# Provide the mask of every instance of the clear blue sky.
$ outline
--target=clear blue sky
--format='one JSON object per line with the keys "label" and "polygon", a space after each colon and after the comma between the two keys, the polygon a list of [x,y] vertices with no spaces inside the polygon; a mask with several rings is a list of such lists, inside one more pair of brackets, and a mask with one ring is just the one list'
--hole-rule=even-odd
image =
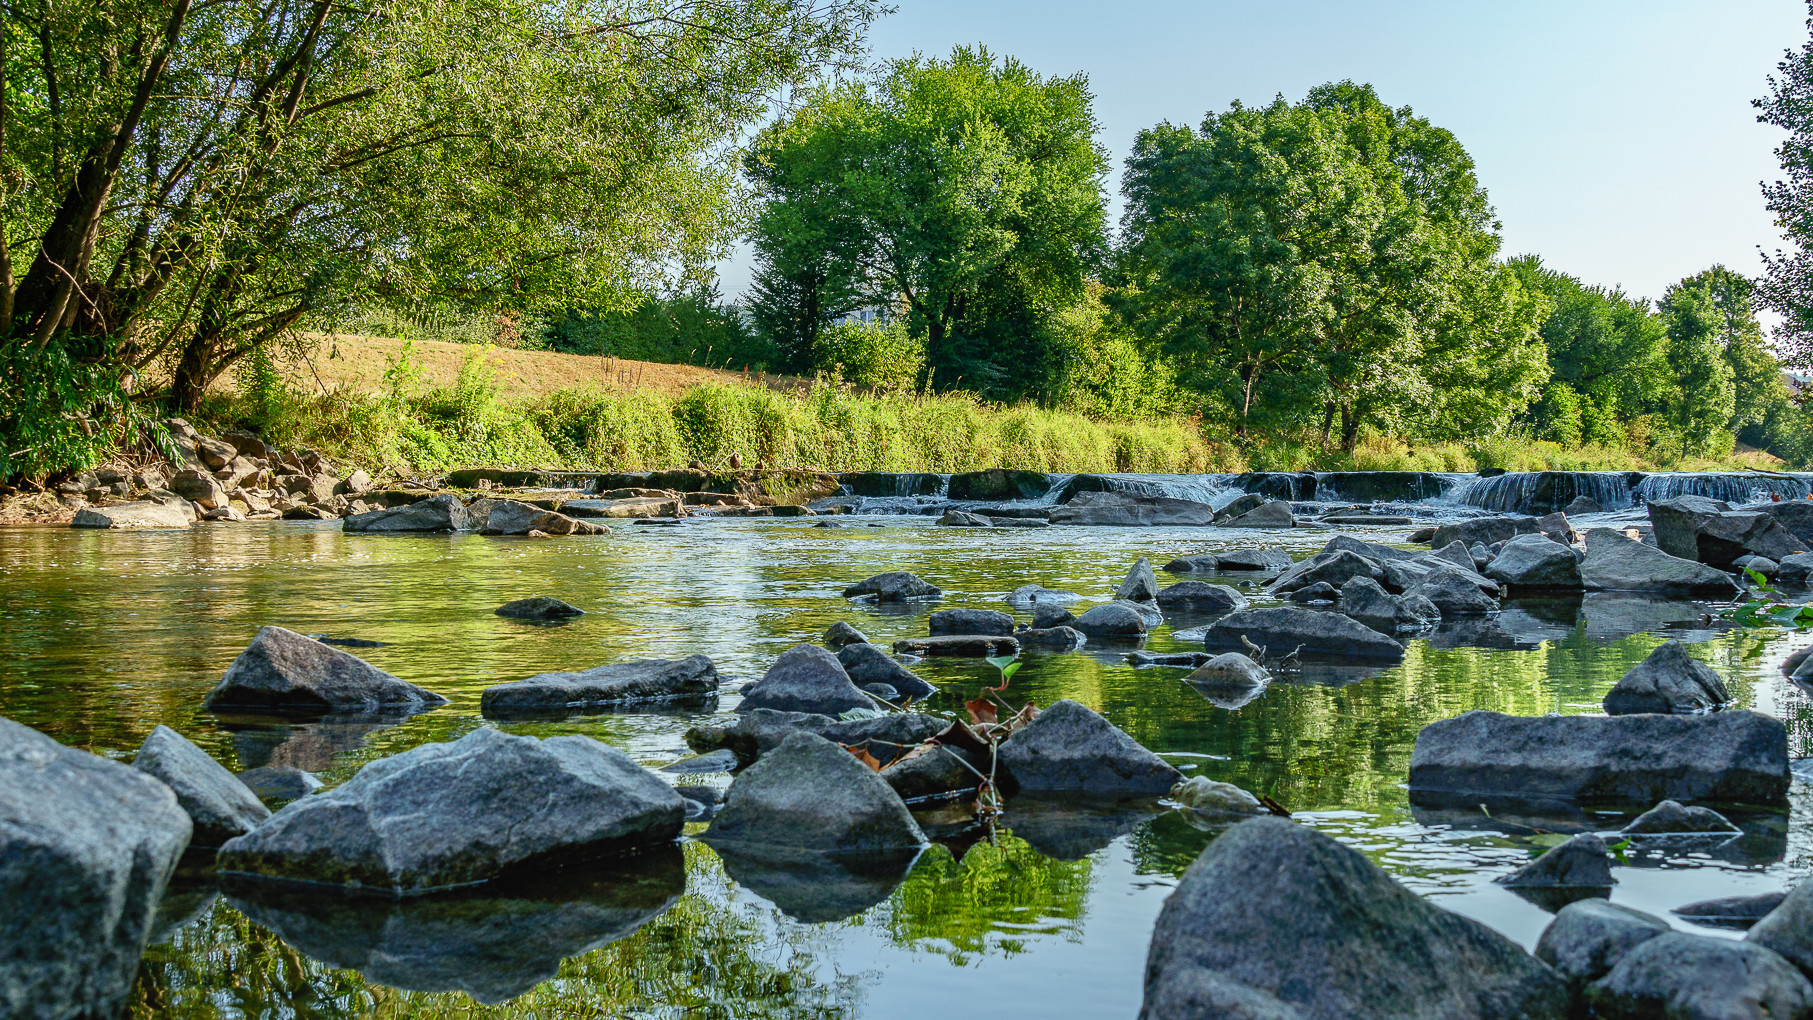
{"label": "clear blue sky", "polygon": [[[1653,299],[1675,280],[1719,261],[1747,274],[1758,270],[1757,246],[1778,244],[1757,184],[1778,174],[1772,150],[1781,132],[1756,123],[1751,105],[1785,51],[1805,41],[1807,6],[1792,0],[1575,0],[1571,2],[1309,2],[1302,0],[1087,2],[1080,0],[895,0],[899,12],[879,22],[871,38],[875,57],[947,53],[954,45],[982,43],[1048,74],[1088,73],[1112,166],[1109,187],[1116,198],[1125,157],[1138,130],[1165,121],[1191,125],[1235,99],[1262,104],[1279,92],[1294,102],[1317,83],[1346,78],[1374,84],[1384,102],[1413,110],[1454,133],[1471,154],[1503,222],[1506,254],[1537,253],[1553,268]],[[748,282],[747,259],[739,254],[722,268],[724,293],[736,296]]]}

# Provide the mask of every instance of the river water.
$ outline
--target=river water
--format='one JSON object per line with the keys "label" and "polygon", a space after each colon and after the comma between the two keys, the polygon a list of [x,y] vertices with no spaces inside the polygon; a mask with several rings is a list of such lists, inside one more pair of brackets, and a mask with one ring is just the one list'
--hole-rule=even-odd
{"label": "river water", "polygon": [[[0,528],[0,712],[69,744],[124,761],[157,723],[173,726],[235,771],[272,763],[310,769],[331,786],[374,759],[481,727],[479,693],[493,683],[631,658],[708,654],[731,683],[756,678],[781,651],[847,619],[879,643],[924,634],[931,605],[884,611],[842,599],[844,585],[884,570],[909,569],[947,590],[940,607],[1004,608],[1004,594],[1030,582],[1106,600],[1132,562],[1263,543],[1307,555],[1328,538],[1316,529],[1242,534],[1184,529],[949,529],[909,516],[816,529],[810,521],[696,521],[677,526],[621,526],[608,538],[540,541],[461,536],[345,536],[335,523],[238,524],[139,533]],[[722,860],[702,844],[527,891],[488,893],[411,911],[357,902],[241,903],[193,868],[175,883],[131,1001],[136,1017],[717,1017],[1134,1016],[1153,919],[1177,878],[1212,837],[1176,813],[1078,814],[1010,805],[1003,829],[986,836],[948,807],[921,818],[938,842],[903,873],[821,890]],[[1785,719],[1795,757],[1808,755],[1813,711],[1777,665],[1806,638],[1727,628],[1711,605],[1596,594],[1583,600],[1510,603],[1495,622],[1449,627],[1413,643],[1403,664],[1384,670],[1312,666],[1241,707],[1216,705],[1187,685],[1183,669],[1129,667],[1123,650],[1028,656],[1008,699],[1083,701],[1180,768],[1270,795],[1306,823],[1356,847],[1417,891],[1531,946],[1551,914],[1490,881],[1563,838],[1542,821],[1412,807],[1405,785],[1414,737],[1422,725],[1478,707],[1520,714],[1596,712],[1603,692],[1661,641],[1678,636],[1728,678],[1739,704]],[[451,698],[451,705],[398,723],[350,721],[278,726],[208,715],[200,702],[260,625],[384,644],[353,650],[379,667]],[[1781,890],[1813,866],[1808,787],[1796,782],[1790,812],[1738,816],[1746,835],[1721,846],[1627,851],[1611,899],[1656,913],[1699,899]],[[681,734],[701,713],[628,712],[504,726],[515,733],[586,733],[657,767],[689,755]],[[912,667],[945,690],[932,707],[954,709],[995,678],[984,662],[927,660]],[[552,594],[589,611],[571,625],[538,628],[494,616],[503,601]],[[1174,618],[1149,639],[1148,650],[1198,650],[1182,633],[1205,621]],[[1587,829],[1616,830],[1627,815],[1583,816]],[[1402,528],[1351,531],[1370,540],[1400,541]]]}

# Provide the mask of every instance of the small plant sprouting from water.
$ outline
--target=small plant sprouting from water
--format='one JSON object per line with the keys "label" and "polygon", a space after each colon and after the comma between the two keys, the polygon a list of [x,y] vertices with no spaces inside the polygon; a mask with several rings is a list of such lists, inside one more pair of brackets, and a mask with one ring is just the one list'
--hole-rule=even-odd
{"label": "small plant sprouting from water", "polygon": [[1745,573],[1753,586],[1774,599],[1754,599],[1726,612],[1726,616],[1744,627],[1780,627],[1803,631],[1813,626],[1813,605],[1787,603],[1784,594],[1770,584],[1761,572],[1746,568]]}

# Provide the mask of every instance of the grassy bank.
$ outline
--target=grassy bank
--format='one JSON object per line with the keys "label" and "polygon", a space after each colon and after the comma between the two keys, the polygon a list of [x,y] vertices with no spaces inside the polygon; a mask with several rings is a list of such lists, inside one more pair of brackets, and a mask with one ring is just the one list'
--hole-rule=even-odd
{"label": "grassy bank", "polygon": [[1503,438],[1468,444],[1415,445],[1371,435],[1350,452],[1322,448],[1319,443],[1269,440],[1243,444],[1208,434],[1185,418],[1111,423],[1060,410],[987,404],[968,394],[871,394],[825,383],[780,387],[716,377],[679,389],[604,384],[575,372],[572,388],[515,385],[508,353],[470,348],[457,373],[435,385],[406,359],[391,359],[377,385],[303,388],[290,373],[254,367],[231,389],[212,395],[197,424],[219,429],[249,426],[282,448],[307,447],[377,471],[417,474],[469,466],[627,471],[672,468],[697,460],[718,469],[737,456],[746,464],[844,471],[961,471],[997,466],[1047,471],[1197,472],[1267,470],[1642,470],[1783,467],[1764,454],[1738,455],[1719,462],[1666,463],[1611,448],[1564,449],[1556,444]]}

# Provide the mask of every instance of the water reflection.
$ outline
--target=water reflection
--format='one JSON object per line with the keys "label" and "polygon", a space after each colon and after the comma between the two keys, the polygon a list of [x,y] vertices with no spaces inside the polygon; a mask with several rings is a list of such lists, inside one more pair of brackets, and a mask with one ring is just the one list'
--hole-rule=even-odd
{"label": "water reflection", "polygon": [[[504,542],[473,535],[363,540],[322,524],[245,525],[155,535],[0,528],[0,712],[88,750],[127,759],[155,724],[170,724],[235,772],[266,764],[305,768],[332,786],[372,760],[488,724],[539,736],[578,732],[610,743],[652,767],[690,756],[683,733],[736,707],[735,691],[788,647],[849,619],[879,644],[926,634],[926,615],[939,608],[1003,608],[1012,589],[1034,583],[1106,603],[1131,563],[1253,544],[1254,536],[1174,529],[1046,529],[989,537],[900,517],[879,528],[813,529],[807,521],[718,522],[675,528],[624,528],[601,542]],[[506,945],[494,951],[514,980],[484,980],[484,919],[323,918],[311,903],[250,917],[202,881],[174,886],[136,994],[139,1017],[631,1015],[922,1018],[928,1012],[1091,1017],[1137,1013],[1146,937],[1169,886],[1215,834],[1155,805],[1043,805],[1018,797],[992,832],[961,802],[918,813],[935,846],[908,867],[861,876],[751,868],[694,843],[684,847],[684,893],[634,931],[590,949],[578,929],[553,957]],[[1254,700],[1226,705],[1204,698],[1177,668],[1135,669],[1117,654],[1030,654],[1005,695],[1010,702],[1082,701],[1184,770],[1271,796],[1303,821],[1351,844],[1413,887],[1530,945],[1552,915],[1491,881],[1571,831],[1617,832],[1628,815],[1473,804],[1412,804],[1404,785],[1416,732],[1429,722],[1476,708],[1526,715],[1596,711],[1607,688],[1667,637],[1681,637],[1728,678],[1737,703],[1784,719],[1796,757],[1813,752],[1813,707],[1776,667],[1807,639],[1725,630],[1712,606],[1596,593],[1579,599],[1510,600],[1499,614],[1447,623],[1390,666],[1281,677]],[[355,652],[378,667],[450,697],[450,705],[407,719],[252,720],[208,715],[200,702],[263,624],[384,642]],[[1633,844],[1616,868],[1612,899],[1658,915],[1694,900],[1781,891],[1813,869],[1812,785],[1795,783],[1792,815],[1734,816],[1744,835],[1715,846]],[[484,687],[542,671],[707,653],[727,683],[716,713],[689,707],[486,723],[477,710]],[[892,569],[911,570],[946,589],[942,601],[879,606],[843,599],[844,585]],[[979,660],[926,659],[912,668],[943,690],[926,707],[953,712],[999,676]],[[535,593],[560,597],[589,611],[563,628],[526,627],[492,615],[497,605]],[[1201,651],[1200,621],[1173,617],[1145,642],[1153,653]],[[1266,538],[1308,553],[1328,536],[1302,529]],[[389,972],[375,961],[387,945],[414,963]],[[476,1005],[467,993],[427,987],[515,995],[496,1007]],[[467,955],[409,956],[436,941]],[[1401,539],[1404,529],[1378,529],[1368,540]]]}

